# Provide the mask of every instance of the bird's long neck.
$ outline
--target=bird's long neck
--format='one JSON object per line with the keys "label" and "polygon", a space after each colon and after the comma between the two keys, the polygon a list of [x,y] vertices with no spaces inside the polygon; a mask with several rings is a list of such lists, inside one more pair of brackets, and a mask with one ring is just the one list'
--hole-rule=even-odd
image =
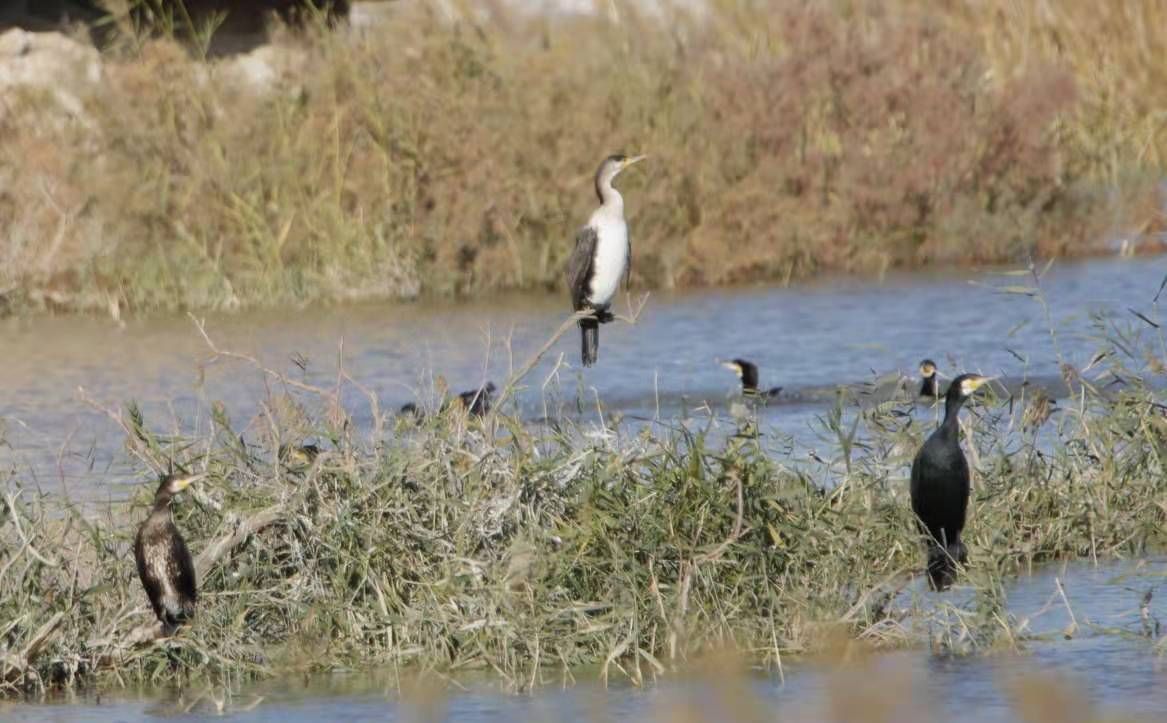
{"label": "bird's long neck", "polygon": [[959,428],[959,413],[964,401],[964,397],[957,395],[949,395],[946,400],[945,409],[945,415],[939,429],[944,435],[957,435]]}
{"label": "bird's long neck", "polygon": [[932,397],[937,396],[937,384],[935,376],[930,376],[923,379],[921,390],[920,392],[921,396]]}
{"label": "bird's long neck", "polygon": [[754,393],[758,392],[758,373],[756,368],[745,367],[742,371],[742,376],[741,378],[743,391],[749,393]]}
{"label": "bird's long neck", "polygon": [[613,212],[622,214],[623,210],[623,199],[621,194],[613,186],[610,178],[605,178],[601,177],[596,179],[595,188],[597,196],[601,203],[603,208],[609,209]]}
{"label": "bird's long neck", "polygon": [[154,501],[151,513],[151,517],[169,518],[171,514],[171,506],[172,496],[168,494],[166,495],[157,495]]}

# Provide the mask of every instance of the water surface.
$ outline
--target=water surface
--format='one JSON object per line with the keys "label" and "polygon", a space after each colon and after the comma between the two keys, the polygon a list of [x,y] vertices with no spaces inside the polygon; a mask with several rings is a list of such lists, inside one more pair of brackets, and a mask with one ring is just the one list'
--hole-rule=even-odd
{"label": "water surface", "polygon": [[[637,325],[611,324],[602,329],[600,363],[589,371],[578,368],[578,335],[572,330],[530,375],[518,403],[531,420],[549,413],[578,413],[586,424],[601,424],[600,411],[669,422],[680,414],[723,413],[736,391],[736,379],[716,362],[741,356],[760,365],[762,386],[784,386],[780,399],[762,411],[763,426],[796,440],[803,454],[834,443],[823,439],[817,420],[834,400],[836,388],[902,375],[915,384],[915,367],[925,356],[937,360],[944,372],[977,371],[1015,381],[1029,378],[1061,394],[1059,360],[1084,369],[1102,345],[1105,333],[1147,334],[1152,329],[1130,312],[1131,308],[1157,319],[1153,303],[1167,270],[1160,259],[1112,259],[1054,266],[1041,280],[1041,298],[1002,292],[993,287],[1033,286],[1032,279],[988,270],[894,275],[878,280],[831,279],[783,288],[746,288],[650,296]],[[144,472],[121,454],[123,432],[95,405],[117,411],[126,401],[137,400],[154,430],[196,433],[208,429],[210,404],[222,400],[237,426],[250,436],[248,425],[262,420],[262,400],[288,390],[242,361],[211,360],[211,351],[189,318],[176,316],[130,320],[122,326],[104,318],[40,318],[0,322],[6,369],[0,381],[0,472],[18,469],[23,480],[84,500],[124,498],[126,485],[140,481]],[[342,369],[375,396],[382,411],[416,400],[432,406],[442,383],[454,391],[475,388],[490,379],[500,383],[547,339],[565,318],[565,298],[547,295],[510,297],[471,304],[376,305],[207,317],[206,329],[219,348],[249,355],[296,380],[332,389]],[[372,415],[365,391],[342,383],[342,397],[358,423],[368,425]]]}

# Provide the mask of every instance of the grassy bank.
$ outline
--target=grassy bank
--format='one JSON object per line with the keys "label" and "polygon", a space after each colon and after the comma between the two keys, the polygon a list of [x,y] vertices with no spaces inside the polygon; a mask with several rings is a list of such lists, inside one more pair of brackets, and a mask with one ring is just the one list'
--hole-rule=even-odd
{"label": "grassy bank", "polygon": [[[520,690],[587,664],[634,680],[673,669],[705,651],[730,647],[752,662],[775,666],[783,656],[818,650],[844,636],[884,647],[930,642],[958,654],[1024,646],[1024,636],[1004,610],[1004,579],[1047,560],[1139,556],[1167,545],[1167,479],[1161,463],[1167,431],[1158,379],[1163,339],[1140,338],[1134,328],[1118,330],[1090,374],[1068,376],[1074,393],[1050,420],[1051,442],[1038,446],[1021,421],[1029,400],[987,397],[968,416],[970,460],[976,471],[969,529],[971,604],[932,606],[895,597],[920,569],[922,557],[906,496],[906,469],[934,414],[905,400],[860,409],[844,396],[821,424],[837,440],[818,449],[819,467],[765,449],[757,436],[719,433],[715,425],[591,428],[556,414],[548,425],[524,425],[504,411],[480,421],[434,415],[418,428],[382,415],[371,399],[373,426],[359,434],[332,392],[279,381],[247,430],[231,429],[224,407],[216,407],[211,432],[197,440],[164,437],[132,407],[110,413],[126,430],[127,449],[147,468],[162,469],[172,458],[210,474],[175,510],[197,560],[203,592],[196,624],[160,643],[133,566],[129,545],[155,484],[145,483],[137,500],[95,516],[23,488],[19,474],[5,481],[0,517],[0,688],[10,691],[58,686],[212,680],[383,664],[445,672],[482,668]],[[288,467],[274,462],[276,446],[309,437],[327,449],[313,464]],[[573,405],[550,387],[549,409]]]}
{"label": "grassy bank", "polygon": [[1083,21],[1095,6],[1077,1],[1032,16],[1001,2],[937,7],[908,0],[812,5],[790,1],[754,5],[724,0],[701,19],[641,17],[622,5],[619,18],[526,19],[497,10],[450,22],[408,3],[372,32],[277,33],[266,91],[240,81],[227,61],[200,62],[168,41],[127,41],[104,54],[102,82],[77,90],[82,112],[65,118],[47,90],[13,94],[0,118],[0,173],[9,181],[0,195],[0,308],[11,314],[34,308],[120,310],[209,308],[434,295],[476,296],[498,290],[558,287],[574,230],[592,208],[591,174],[602,155],[620,149],[649,152],[653,159],[622,180],[628,195],[635,240],[634,284],[662,287],[801,278],[828,271],[869,273],[887,268],[1096,253],[1108,235],[1127,234],[1150,245],[1161,218],[1151,182],[1162,177],[1167,140],[1158,111],[1161,8],[1150,0],[1104,9],[1105,22]]}

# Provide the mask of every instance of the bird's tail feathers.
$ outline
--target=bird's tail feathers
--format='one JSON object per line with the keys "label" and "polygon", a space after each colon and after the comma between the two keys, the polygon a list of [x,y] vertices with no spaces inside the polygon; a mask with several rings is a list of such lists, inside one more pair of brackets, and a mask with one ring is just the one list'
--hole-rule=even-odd
{"label": "bird's tail feathers", "polygon": [[581,355],[583,366],[588,367],[594,365],[598,357],[599,343],[599,322],[593,319],[582,319],[579,323],[582,339]]}

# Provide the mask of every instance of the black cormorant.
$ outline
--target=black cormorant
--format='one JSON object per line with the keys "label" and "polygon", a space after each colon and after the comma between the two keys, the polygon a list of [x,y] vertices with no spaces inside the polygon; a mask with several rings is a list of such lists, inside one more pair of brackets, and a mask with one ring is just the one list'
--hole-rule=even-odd
{"label": "black cormorant", "polygon": [[488,381],[484,386],[476,390],[465,391],[458,395],[458,401],[470,416],[481,417],[490,411],[496,387],[493,382]]}
{"label": "black cormorant", "polygon": [[959,443],[959,411],[967,398],[991,379],[975,374],[963,374],[952,381],[945,396],[945,416],[941,424],[927,439],[913,461],[910,486],[911,502],[921,533],[927,535],[927,571],[930,584],[934,590],[943,590],[950,586],[955,576],[955,563],[966,563],[967,552],[960,538],[965,522],[970,490],[970,476],[968,464]]}
{"label": "black cormorant", "polygon": [[922,379],[922,385],[918,396],[931,400],[937,400],[940,396],[938,378],[938,368],[935,362],[930,359],[924,359],[919,366],[919,372]]}
{"label": "black cormorant", "polygon": [[759,378],[757,366],[751,362],[740,358],[722,362],[722,366],[734,372],[741,379],[742,393],[747,397],[770,398],[777,397],[784,387],[779,386],[764,390],[758,388]]}
{"label": "black cormorant", "polygon": [[601,204],[576,235],[575,246],[567,267],[567,277],[574,311],[592,310],[596,318],[583,319],[579,322],[582,338],[582,364],[590,367],[597,361],[599,340],[599,324],[609,322],[614,318],[609,309],[622,280],[626,286],[630,270],[631,250],[622,196],[612,185],[613,179],[626,168],[644,159],[643,155],[630,157],[618,154],[609,157],[601,163],[595,175],[595,190]]}
{"label": "black cormorant", "polygon": [[172,521],[170,505],[174,496],[192,483],[202,478],[203,474],[168,474],[162,478],[155,495],[152,511],[139,529],[135,541],[134,552],[140,579],[157,617],[163,624],[167,634],[193,617],[197,601],[197,585],[195,569],[191,555],[182,536]]}

